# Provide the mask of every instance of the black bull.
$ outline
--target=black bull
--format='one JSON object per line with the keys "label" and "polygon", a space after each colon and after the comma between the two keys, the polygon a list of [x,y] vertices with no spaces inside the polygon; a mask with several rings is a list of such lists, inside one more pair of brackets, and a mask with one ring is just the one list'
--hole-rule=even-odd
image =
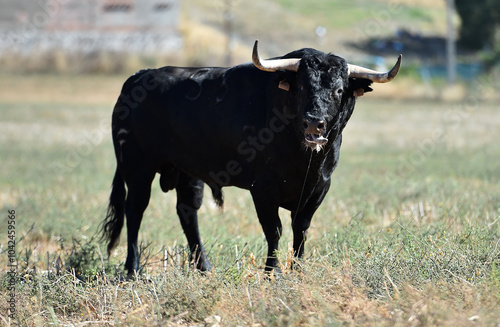
{"label": "black bull", "polygon": [[107,216],[103,224],[103,236],[108,239],[108,254],[116,244],[126,216],[127,220],[128,252],[125,268],[132,274],[140,268],[137,240],[143,213],[149,202],[152,182],[157,172],[161,175],[159,184],[164,192],[175,189],[177,194],[177,212],[197,268],[204,271],[212,269],[199,236],[197,211],[202,203],[204,183],[209,186],[218,205],[223,203],[221,188],[225,186],[236,186],[250,191],[261,224],[268,244],[266,270],[271,270],[279,265],[275,254],[283,228],[277,211],[281,207],[291,211],[294,255],[298,258],[302,256],[307,233],[313,215],[323,200],[330,186],[331,175],[338,163],[343,130],[354,109],[356,97],[370,91],[371,82],[388,82],[398,73],[400,60],[389,73],[379,73],[348,64],[342,58],[310,49],[294,51],[277,60],[260,60],[255,42],[253,63],[227,68],[189,68],[167,67],[142,71],[130,77],[125,83],[114,109],[112,119],[112,134],[117,163]]}

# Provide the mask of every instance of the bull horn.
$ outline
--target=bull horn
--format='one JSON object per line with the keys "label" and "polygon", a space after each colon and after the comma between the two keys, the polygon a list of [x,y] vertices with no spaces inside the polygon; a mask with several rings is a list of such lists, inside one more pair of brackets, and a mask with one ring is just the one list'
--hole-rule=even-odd
{"label": "bull horn", "polygon": [[297,72],[299,67],[300,61],[302,59],[296,59],[292,58],[288,59],[273,59],[267,60],[261,59],[258,50],[258,40],[256,40],[254,44],[252,56],[253,64],[259,69],[263,71],[270,72],[274,72],[281,69],[290,71]]}
{"label": "bull horn", "polygon": [[372,70],[356,65],[348,64],[349,77],[356,78],[362,78],[370,80],[376,83],[384,83],[392,81],[398,73],[401,65],[402,55],[400,54],[397,61],[395,65],[389,72],[383,73]]}

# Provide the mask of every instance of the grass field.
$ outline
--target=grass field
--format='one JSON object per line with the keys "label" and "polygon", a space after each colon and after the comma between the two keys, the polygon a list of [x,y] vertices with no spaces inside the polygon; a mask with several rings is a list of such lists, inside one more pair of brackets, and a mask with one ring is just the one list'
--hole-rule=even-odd
{"label": "grass field", "polygon": [[265,241],[248,192],[227,188],[225,209],[222,213],[214,206],[208,193],[201,211],[200,229],[216,271],[205,276],[191,270],[186,262],[186,242],[174,210],[174,194],[163,195],[155,181],[150,205],[145,215],[140,235],[145,272],[134,281],[120,280],[125,254],[125,237],[110,259],[106,261],[104,246],[93,237],[105,214],[115,163],[109,130],[111,108],[125,77],[40,75],[29,77],[9,76],[0,78],[0,164],[1,249],[0,264],[0,321],[8,326],[8,247],[7,222],[8,210],[15,210],[18,275],[16,282],[16,317],[21,326],[84,326],[88,325],[187,326],[237,325],[266,326],[304,325],[326,326],[355,325],[378,326],[494,326],[500,324],[500,165],[500,118],[497,104],[480,101],[480,97],[472,97],[461,103],[389,100],[366,96],[361,98],[345,132],[340,164],[333,176],[333,186],[313,221],[303,263],[298,271],[289,271],[291,239],[289,212],[281,211],[284,228],[280,256],[284,274],[270,280],[263,275]]}

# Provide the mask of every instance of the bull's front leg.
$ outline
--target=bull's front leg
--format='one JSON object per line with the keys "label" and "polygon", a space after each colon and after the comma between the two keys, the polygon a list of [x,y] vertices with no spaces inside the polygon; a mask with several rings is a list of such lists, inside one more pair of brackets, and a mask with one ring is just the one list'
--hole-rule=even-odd
{"label": "bull's front leg", "polygon": [[266,262],[265,271],[270,272],[274,269],[279,273],[278,258],[275,256],[278,249],[279,240],[282,234],[282,226],[278,212],[279,207],[277,199],[276,199],[268,194],[274,194],[268,190],[264,192],[256,190],[251,191],[257,214],[266,238],[268,246],[268,252]]}
{"label": "bull's front leg", "polygon": [[292,269],[296,263],[297,259],[302,258],[304,251],[304,247],[307,237],[307,233],[311,223],[312,218],[314,214],[322,202],[329,188],[330,182],[328,181],[324,188],[319,192],[313,195],[302,208],[299,212],[295,211],[291,211],[292,224],[293,236],[293,240],[294,260],[292,263]]}

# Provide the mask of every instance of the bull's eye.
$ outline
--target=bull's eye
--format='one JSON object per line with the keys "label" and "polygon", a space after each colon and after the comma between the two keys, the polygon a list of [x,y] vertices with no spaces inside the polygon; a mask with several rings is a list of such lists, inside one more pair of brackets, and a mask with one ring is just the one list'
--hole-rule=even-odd
{"label": "bull's eye", "polygon": [[331,96],[332,98],[332,100],[337,98],[341,98],[342,97],[343,89],[341,88],[337,88],[339,89],[332,90]]}

